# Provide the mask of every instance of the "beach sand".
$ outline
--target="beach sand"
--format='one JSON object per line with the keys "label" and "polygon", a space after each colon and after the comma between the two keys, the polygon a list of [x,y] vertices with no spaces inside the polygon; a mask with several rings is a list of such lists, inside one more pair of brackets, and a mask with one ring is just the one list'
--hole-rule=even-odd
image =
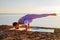
{"label": "beach sand", "polygon": [[[60,40],[60,29],[56,28],[53,29],[55,30],[54,33],[44,32],[36,32],[26,31],[25,30],[23,31],[12,30],[14,31],[8,30],[9,29],[13,27],[11,26],[5,25],[1,25],[0,28],[0,40]],[[43,27],[38,27],[41,28]],[[52,28],[47,28],[50,29]],[[44,29],[46,29],[45,27]]]}

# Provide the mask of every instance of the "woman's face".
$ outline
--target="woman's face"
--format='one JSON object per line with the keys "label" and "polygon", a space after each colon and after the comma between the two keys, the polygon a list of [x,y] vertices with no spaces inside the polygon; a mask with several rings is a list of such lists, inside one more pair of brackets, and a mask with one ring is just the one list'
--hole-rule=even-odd
{"label": "woman's face", "polygon": [[18,24],[14,27],[17,29],[19,29],[19,24]]}

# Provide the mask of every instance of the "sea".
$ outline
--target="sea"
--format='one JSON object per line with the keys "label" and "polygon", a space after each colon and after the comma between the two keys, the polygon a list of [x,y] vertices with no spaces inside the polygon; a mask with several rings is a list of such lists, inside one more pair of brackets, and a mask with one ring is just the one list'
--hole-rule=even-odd
{"label": "sea", "polygon": [[[60,28],[60,15],[58,13],[57,16],[50,16],[39,18],[37,18],[33,20],[32,21],[30,24],[32,26],[34,26],[45,27],[56,28]],[[13,22],[18,22],[19,19],[24,16],[28,14],[29,13],[0,13],[0,25],[12,25]],[[37,13],[36,12],[36,14],[37,14]]]}

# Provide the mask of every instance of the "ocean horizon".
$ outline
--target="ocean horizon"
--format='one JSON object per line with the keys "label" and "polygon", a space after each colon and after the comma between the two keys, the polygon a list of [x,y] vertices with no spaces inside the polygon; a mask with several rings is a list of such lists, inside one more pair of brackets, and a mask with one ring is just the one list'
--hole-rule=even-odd
{"label": "ocean horizon", "polygon": [[[47,27],[60,28],[60,15],[56,15],[58,16],[49,16],[41,18],[34,19],[31,23],[31,26],[36,26]],[[21,17],[29,13],[0,13],[0,25],[12,25],[13,22],[17,22]],[[35,14],[36,14],[36,13],[35,12]],[[39,13],[38,12],[38,14],[39,14]]]}

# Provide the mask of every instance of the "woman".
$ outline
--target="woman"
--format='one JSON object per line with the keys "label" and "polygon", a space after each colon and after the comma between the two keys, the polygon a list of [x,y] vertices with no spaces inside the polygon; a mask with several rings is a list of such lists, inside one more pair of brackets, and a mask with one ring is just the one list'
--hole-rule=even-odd
{"label": "woman", "polygon": [[26,26],[26,30],[30,28],[30,23],[31,23],[33,19],[45,17],[50,16],[56,16],[56,13],[51,13],[53,14],[28,14],[20,18],[18,21],[19,24],[25,24]]}

